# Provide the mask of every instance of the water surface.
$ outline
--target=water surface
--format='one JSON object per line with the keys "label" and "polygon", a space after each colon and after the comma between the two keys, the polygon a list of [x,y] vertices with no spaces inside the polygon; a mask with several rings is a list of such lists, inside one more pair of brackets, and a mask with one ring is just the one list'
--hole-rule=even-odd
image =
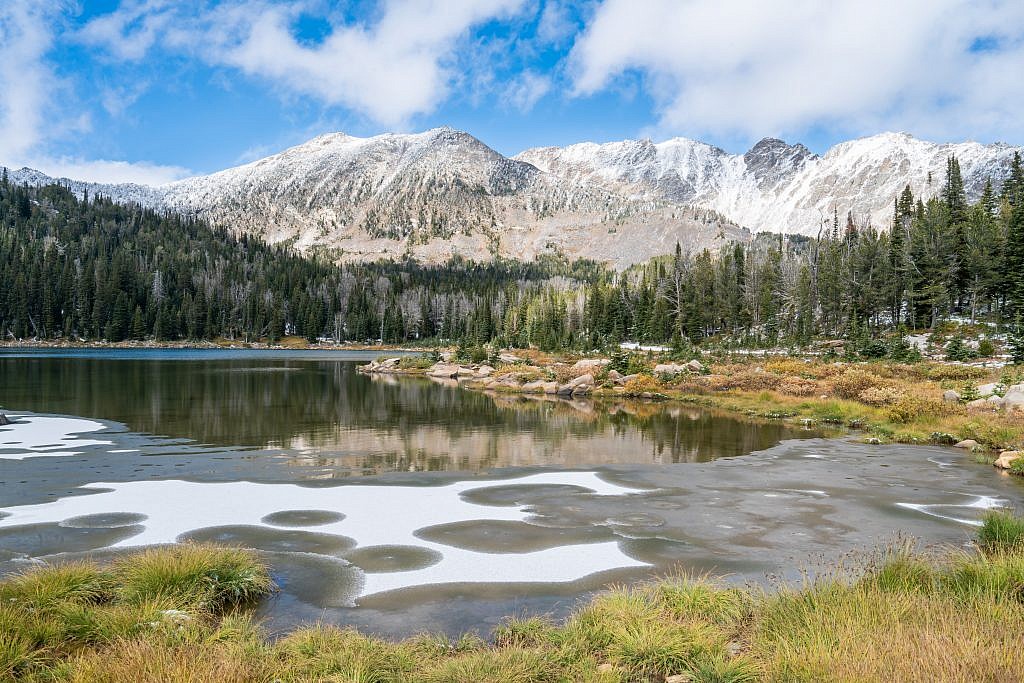
{"label": "water surface", "polygon": [[37,561],[91,555],[101,558],[146,545],[196,539],[256,548],[268,561],[282,590],[260,607],[273,630],[321,618],[396,637],[423,630],[488,631],[503,615],[537,611],[562,616],[581,598],[611,582],[639,580],[670,571],[715,571],[746,581],[834,564],[848,551],[876,546],[903,532],[933,543],[966,543],[985,508],[1024,502],[1024,487],[953,449],[863,445],[813,432],[683,406],[623,401],[594,402],[490,395],[420,378],[368,377],[354,371],[376,352],[293,352],[154,350],[104,351],[29,350],[0,352],[0,407],[19,421],[0,431],[0,571],[17,571]]}

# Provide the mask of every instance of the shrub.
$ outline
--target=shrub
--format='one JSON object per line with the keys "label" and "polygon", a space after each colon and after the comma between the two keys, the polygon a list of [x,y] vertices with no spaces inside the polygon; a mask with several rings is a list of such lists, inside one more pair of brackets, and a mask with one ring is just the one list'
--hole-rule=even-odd
{"label": "shrub", "polygon": [[987,358],[994,356],[996,351],[995,347],[992,341],[986,338],[980,341],[978,347],[978,355],[982,357]]}
{"label": "shrub", "polygon": [[880,406],[892,405],[901,399],[903,394],[898,390],[892,387],[872,387],[862,391],[857,397],[858,400],[869,405]]}
{"label": "shrub", "polygon": [[814,395],[819,393],[819,386],[814,380],[806,379],[799,377],[788,376],[783,379],[778,388],[779,392],[787,395],[804,397]]}
{"label": "shrub", "polygon": [[832,393],[840,398],[855,399],[864,391],[870,388],[881,388],[887,384],[881,377],[860,368],[849,368],[832,380]]}
{"label": "shrub", "polygon": [[935,415],[941,413],[943,407],[941,402],[912,395],[908,395],[901,398],[887,410],[887,418],[892,422],[904,424],[920,418]]}
{"label": "shrub", "polygon": [[655,378],[648,375],[641,375],[627,381],[624,386],[626,396],[638,396],[645,393],[658,393],[662,391],[662,384]]}
{"label": "shrub", "polygon": [[961,362],[969,360],[975,357],[974,351],[968,347],[960,337],[956,337],[947,344],[945,356],[946,360],[951,361],[956,361]]}
{"label": "shrub", "polygon": [[398,364],[398,367],[405,370],[426,369],[431,367],[436,362],[429,356],[406,356],[401,358]]}

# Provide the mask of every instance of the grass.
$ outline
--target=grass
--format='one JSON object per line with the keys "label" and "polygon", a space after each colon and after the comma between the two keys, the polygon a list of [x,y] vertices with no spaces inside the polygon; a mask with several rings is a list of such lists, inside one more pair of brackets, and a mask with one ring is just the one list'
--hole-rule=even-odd
{"label": "grass", "polygon": [[124,558],[108,566],[79,563],[33,570],[0,582],[0,680],[120,683],[279,682],[434,683],[648,683],[674,676],[694,682],[811,681],[919,681],[1018,680],[1024,664],[1020,639],[1024,624],[1024,520],[1001,511],[987,514],[978,534],[979,553],[954,550],[924,554],[908,544],[894,545],[855,568],[776,588],[728,586],[710,577],[671,576],[659,582],[611,589],[583,605],[563,623],[536,616],[505,620],[495,631],[491,643],[470,635],[458,640],[428,634],[394,643],[330,625],[311,625],[272,642],[250,616],[244,604],[272,589],[265,570],[246,552],[206,546],[155,549]]}

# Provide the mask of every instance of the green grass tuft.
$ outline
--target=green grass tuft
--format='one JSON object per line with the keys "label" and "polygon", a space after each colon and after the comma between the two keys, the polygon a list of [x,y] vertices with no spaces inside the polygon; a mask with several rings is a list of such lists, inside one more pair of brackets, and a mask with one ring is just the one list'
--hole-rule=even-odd
{"label": "green grass tuft", "polygon": [[1018,517],[1009,512],[994,510],[989,512],[984,516],[982,525],[978,533],[978,545],[984,552],[989,553],[1020,548],[1024,547],[1024,518]]}

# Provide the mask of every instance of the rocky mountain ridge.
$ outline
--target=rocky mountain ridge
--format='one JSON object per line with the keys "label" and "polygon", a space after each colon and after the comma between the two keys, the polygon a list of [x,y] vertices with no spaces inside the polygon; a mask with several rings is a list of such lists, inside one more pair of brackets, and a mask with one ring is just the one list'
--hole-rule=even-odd
{"label": "rocky mountain ridge", "polygon": [[[890,132],[839,144],[820,157],[804,146],[766,137],[741,156],[685,137],[658,143],[636,140],[529,149],[511,158],[502,155],[467,133],[446,127],[415,134],[385,134],[362,139],[341,133],[323,135],[269,157],[234,168],[158,186],[130,184],[110,185],[61,180],[77,193],[101,194],[155,208],[201,217],[239,233],[256,234],[272,242],[291,242],[300,250],[326,249],[343,259],[364,260],[409,257],[429,262],[443,261],[455,254],[477,259],[501,256],[530,259],[546,252],[597,259],[623,267],[673,250],[678,241],[684,249],[713,248],[731,240],[749,240],[749,230],[814,234],[834,213],[851,211],[860,222],[886,227],[894,196],[909,182],[915,193],[927,197],[939,192],[948,155],[958,156],[969,192],[978,194],[989,176],[998,184],[1006,174],[1015,148],[1001,144],[937,144]],[[9,172],[13,181],[40,184],[54,180],[30,168]]]}

